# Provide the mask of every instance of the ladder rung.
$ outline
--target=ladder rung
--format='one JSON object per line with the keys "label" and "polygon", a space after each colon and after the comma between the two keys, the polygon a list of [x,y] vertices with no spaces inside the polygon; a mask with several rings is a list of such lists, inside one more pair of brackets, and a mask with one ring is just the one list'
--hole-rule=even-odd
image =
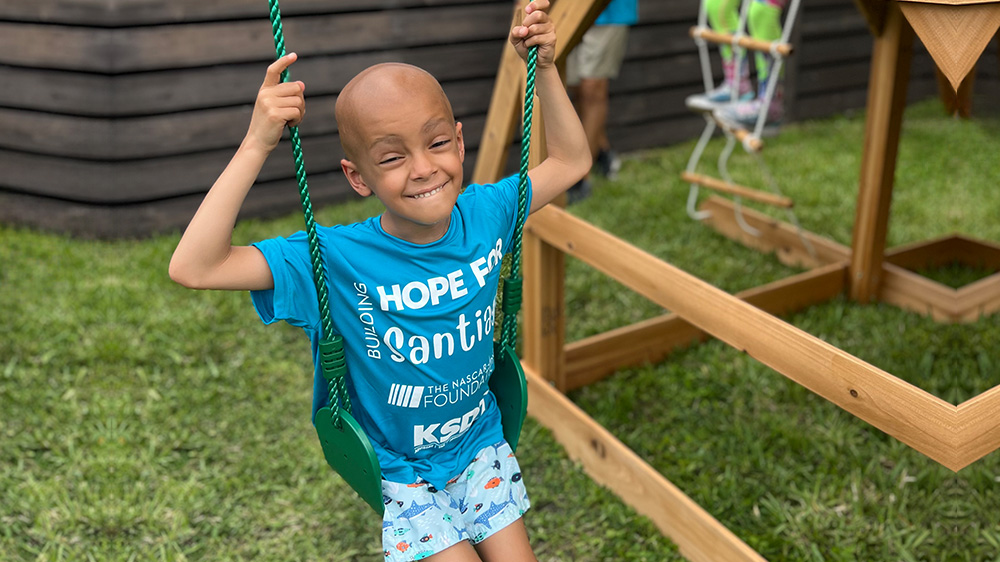
{"label": "ladder rung", "polygon": [[680,178],[686,182],[696,184],[703,187],[732,195],[738,196],[765,204],[785,208],[791,208],[794,204],[790,198],[731,183],[704,175],[684,171]]}
{"label": "ladder rung", "polygon": [[[793,46],[788,43],[778,43],[756,39],[746,36],[742,36],[736,42],[737,45],[746,49],[763,52],[770,53],[773,45],[775,50],[783,56],[787,57],[793,52]],[[699,37],[711,43],[723,45],[732,45],[734,40],[734,35],[727,33],[719,32],[706,28],[695,26],[690,29],[690,36],[694,38]]]}
{"label": "ladder rung", "polygon": [[764,146],[764,142],[759,138],[752,135],[748,130],[718,118],[713,112],[712,117],[718,126],[729,132],[740,142],[754,152],[760,152]]}

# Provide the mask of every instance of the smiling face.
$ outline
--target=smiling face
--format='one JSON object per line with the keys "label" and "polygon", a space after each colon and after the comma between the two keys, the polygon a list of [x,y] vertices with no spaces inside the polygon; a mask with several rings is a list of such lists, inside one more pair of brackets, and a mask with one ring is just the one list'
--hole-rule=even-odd
{"label": "smiling face", "polygon": [[436,80],[424,71],[408,65],[386,64],[373,67],[359,74],[344,89],[337,101],[337,120],[342,142],[347,158],[340,163],[353,189],[363,196],[375,195],[386,208],[381,218],[382,227],[389,234],[411,242],[423,244],[438,240],[448,231],[451,213],[460,191],[463,179],[464,145],[461,124],[455,122],[450,105]]}

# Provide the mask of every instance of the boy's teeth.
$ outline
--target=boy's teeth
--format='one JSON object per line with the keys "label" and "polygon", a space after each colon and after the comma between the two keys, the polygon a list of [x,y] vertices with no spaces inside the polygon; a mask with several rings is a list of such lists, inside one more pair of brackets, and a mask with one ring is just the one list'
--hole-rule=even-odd
{"label": "boy's teeth", "polygon": [[436,188],[431,191],[425,193],[412,196],[414,198],[423,198],[428,197],[440,191],[442,187],[437,187],[439,188]]}

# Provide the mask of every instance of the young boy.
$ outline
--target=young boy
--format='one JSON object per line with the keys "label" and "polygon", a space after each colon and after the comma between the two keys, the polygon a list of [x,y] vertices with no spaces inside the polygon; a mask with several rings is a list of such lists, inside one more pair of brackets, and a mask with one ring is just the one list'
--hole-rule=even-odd
{"label": "young boy", "polygon": [[[502,254],[508,250],[516,221],[517,177],[463,189],[464,134],[439,83],[427,73],[409,65],[381,64],[361,72],[342,91],[335,110],[345,157],[340,163],[351,187],[362,196],[375,195],[385,207],[383,214],[360,223],[317,229],[324,251],[334,325],[345,341],[349,389],[354,415],[371,440],[382,468],[385,505],[383,540],[386,560],[535,560],[520,516],[530,506],[517,463],[502,435],[499,412],[487,382],[493,367],[493,310]],[[266,324],[281,320],[305,329],[316,352],[321,326],[305,234],[233,247],[230,235],[239,210],[266,157],[275,148],[286,125],[297,125],[305,114],[302,82],[279,83],[280,73],[297,59],[292,53],[270,65],[260,90],[246,138],[205,198],[177,246],[170,264],[170,277],[187,288],[249,290],[256,309]],[[547,13],[550,0],[535,0],[526,7],[523,23],[512,28],[509,38],[523,59],[529,46],[539,46],[535,88],[545,117],[546,159],[530,171],[530,212],[542,207],[588,173],[591,163],[586,137],[553,64],[555,32]],[[326,402],[326,381],[316,372],[313,414]]]}

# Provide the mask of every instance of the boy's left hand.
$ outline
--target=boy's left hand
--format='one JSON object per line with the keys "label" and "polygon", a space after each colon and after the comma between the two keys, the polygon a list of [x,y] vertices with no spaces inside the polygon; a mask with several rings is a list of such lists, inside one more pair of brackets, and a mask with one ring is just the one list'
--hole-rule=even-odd
{"label": "boy's left hand", "polygon": [[547,12],[550,7],[550,0],[534,0],[525,7],[525,16],[521,24],[513,26],[510,33],[510,40],[518,53],[523,59],[527,58],[528,49],[533,46],[538,46],[537,66],[541,68],[552,66],[554,60],[556,39],[555,26]]}

